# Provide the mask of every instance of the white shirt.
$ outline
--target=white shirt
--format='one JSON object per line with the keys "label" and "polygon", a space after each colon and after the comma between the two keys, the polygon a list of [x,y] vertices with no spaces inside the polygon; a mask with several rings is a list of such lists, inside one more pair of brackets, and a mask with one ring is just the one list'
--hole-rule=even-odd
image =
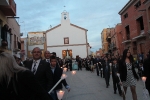
{"label": "white shirt", "polygon": [[46,61],[50,63],[50,59],[46,59]]}
{"label": "white shirt", "polygon": [[32,68],[31,71],[33,71],[33,68],[36,61],[36,66],[35,67],[36,69],[35,74],[37,70],[40,62],[42,60],[40,59],[38,60],[33,60]]}

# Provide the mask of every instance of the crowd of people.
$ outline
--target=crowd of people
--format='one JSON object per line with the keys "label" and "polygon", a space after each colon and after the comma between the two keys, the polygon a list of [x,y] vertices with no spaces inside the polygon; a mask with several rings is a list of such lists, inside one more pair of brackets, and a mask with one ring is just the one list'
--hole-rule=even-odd
{"label": "crowd of people", "polygon": [[[150,51],[148,54],[146,59],[142,60],[135,60],[131,54],[130,50],[129,49],[125,49],[122,56],[114,56],[108,55],[92,57],[93,56],[81,59],[78,55],[75,59],[71,58],[62,59],[57,57],[56,54],[49,53],[51,52],[49,51],[45,51],[44,54],[44,59],[40,56],[42,56],[42,52],[40,48],[36,47],[32,50],[32,54],[33,58],[29,60],[30,59],[25,59],[27,60],[23,61],[19,58],[10,54],[5,48],[1,49],[0,50],[0,100],[58,100],[57,95],[57,91],[63,89],[63,88],[62,84],[68,91],[69,92],[70,91],[70,87],[64,78],[54,89],[51,93],[48,93],[52,88],[60,79],[63,73],[63,68],[66,67],[68,72],[68,70],[72,71],[74,67],[73,66],[72,62],[74,59],[76,63],[77,62],[78,69],[76,70],[82,70],[83,66],[88,72],[89,70],[93,74],[95,69],[96,71],[96,75],[101,77],[105,79],[106,84],[106,88],[109,88],[110,84],[109,82],[110,80],[110,76],[112,76],[113,84],[114,94],[116,94],[118,88],[118,91],[119,95],[123,97],[123,100],[125,100],[125,95],[128,87],[130,87],[130,89],[132,93],[133,100],[137,100],[136,87],[136,80],[138,81],[142,76],[146,77],[146,87],[150,94]],[[121,86],[123,86],[123,90],[122,91]],[[135,70],[138,69],[138,72]]]}
{"label": "crowd of people", "polygon": [[[129,49],[125,49],[122,56],[112,56],[108,55],[92,57],[84,59],[82,59],[82,66],[84,66],[88,72],[89,71],[94,72],[93,68],[94,70],[95,68],[97,76],[101,76],[101,78],[105,78],[106,84],[106,88],[108,88],[110,84],[109,85],[110,76],[112,76],[113,84],[114,94],[116,94],[118,88],[118,92],[123,98],[123,100],[126,100],[125,95],[128,87],[130,87],[130,89],[132,93],[133,100],[137,100],[136,87],[136,81],[138,81],[142,77],[146,77],[146,87],[150,95],[150,52],[148,53],[146,58],[142,60],[140,57],[138,60],[136,60],[134,59]],[[121,91],[121,86],[123,86],[123,88]]]}
{"label": "crowd of people", "polygon": [[32,50],[33,59],[32,60],[28,60],[28,59],[22,62],[20,59],[15,56],[14,56],[7,52],[1,50],[0,57],[0,100],[58,100],[57,93],[57,91],[62,90],[64,84],[64,86],[68,91],[69,92],[70,91],[70,87],[67,83],[65,79],[64,79],[55,87],[51,93],[49,93],[49,92],[58,81],[60,80],[63,73],[63,69],[60,67],[60,63],[58,63],[58,61],[55,55],[51,55],[49,51],[45,51],[45,59],[43,59],[41,58],[42,52],[40,48],[36,47]]}

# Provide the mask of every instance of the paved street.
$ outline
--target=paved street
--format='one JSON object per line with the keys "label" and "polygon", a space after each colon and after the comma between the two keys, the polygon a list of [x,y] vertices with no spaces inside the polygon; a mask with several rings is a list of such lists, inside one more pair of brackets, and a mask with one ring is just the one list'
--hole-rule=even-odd
{"label": "paved street", "polygon": [[[105,82],[104,78],[102,78],[96,75],[96,71],[95,73],[92,73],[84,69],[81,71],[77,71],[76,75],[73,76],[70,71],[66,72],[67,76],[68,76],[66,80],[71,87],[71,91],[68,93],[65,89],[65,94],[63,98],[63,100],[122,100],[122,96],[121,98],[119,95],[117,90],[117,94],[114,94],[113,88],[112,77],[110,80],[110,84],[109,88],[106,88]],[[138,100],[143,100],[142,97],[142,82],[141,80],[137,82],[137,90]],[[126,96],[127,99],[125,100],[132,100],[132,98],[131,93],[129,87]]]}

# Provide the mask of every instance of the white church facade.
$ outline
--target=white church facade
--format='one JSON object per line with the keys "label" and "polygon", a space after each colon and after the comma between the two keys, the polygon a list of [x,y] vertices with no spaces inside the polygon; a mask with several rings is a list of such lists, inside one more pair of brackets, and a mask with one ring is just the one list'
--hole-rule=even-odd
{"label": "white church facade", "polygon": [[74,58],[77,56],[80,56],[82,58],[86,58],[89,54],[90,56],[89,52],[90,48],[87,37],[87,32],[88,30],[78,26],[71,23],[70,24],[69,13],[65,11],[61,13],[61,23],[58,25],[46,31],[46,42],[47,50],[51,52],[55,52],[57,55],[57,57],[64,58],[66,57],[68,50],[69,56],[70,56]]}

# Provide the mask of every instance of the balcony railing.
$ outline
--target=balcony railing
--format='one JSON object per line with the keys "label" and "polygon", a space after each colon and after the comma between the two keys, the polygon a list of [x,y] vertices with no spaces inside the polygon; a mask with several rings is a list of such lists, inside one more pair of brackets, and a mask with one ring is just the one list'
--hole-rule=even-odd
{"label": "balcony railing", "polygon": [[109,50],[117,49],[116,48],[116,44],[115,43],[111,43],[109,46]]}

